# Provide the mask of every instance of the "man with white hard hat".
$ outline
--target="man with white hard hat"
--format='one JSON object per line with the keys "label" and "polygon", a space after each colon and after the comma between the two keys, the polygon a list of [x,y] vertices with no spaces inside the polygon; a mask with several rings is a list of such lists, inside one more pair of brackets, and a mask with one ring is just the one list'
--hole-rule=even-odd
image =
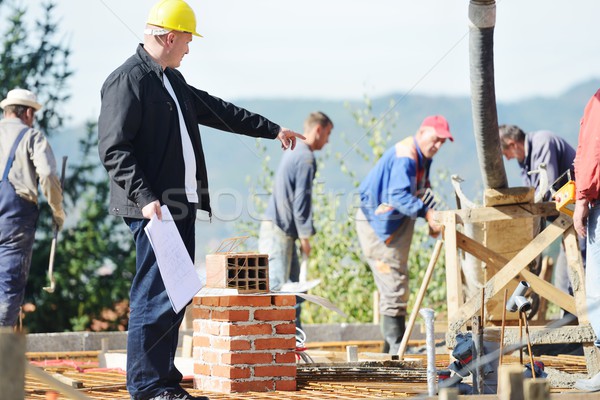
{"label": "man with white hard hat", "polygon": [[65,218],[65,214],[62,203],[63,198],[60,181],[57,175],[55,157],[45,135],[33,127],[36,112],[42,108],[34,93],[28,90],[18,88],[9,91],[5,99],[0,102],[0,106],[4,111],[4,117],[0,122],[0,171],[1,175],[0,188],[0,326],[12,326],[16,324],[23,299],[31,261],[36,225],[39,213],[38,202],[38,182],[51,208],[55,224],[61,229]]}

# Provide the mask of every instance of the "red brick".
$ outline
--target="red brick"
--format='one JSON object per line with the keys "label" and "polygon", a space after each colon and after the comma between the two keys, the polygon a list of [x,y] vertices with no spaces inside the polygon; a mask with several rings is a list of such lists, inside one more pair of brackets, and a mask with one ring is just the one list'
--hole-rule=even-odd
{"label": "red brick", "polygon": [[281,353],[275,354],[275,363],[278,364],[296,363],[296,356],[295,352],[288,352],[284,353]]}
{"label": "red brick", "polygon": [[211,374],[211,369],[210,365],[203,363],[199,363],[195,362],[194,365],[194,374],[197,375],[205,375],[210,376]]}
{"label": "red brick", "polygon": [[192,305],[197,305],[201,304],[202,300],[202,297],[200,296],[194,296],[192,300]]}
{"label": "red brick", "polygon": [[258,366],[254,367],[254,376],[261,377],[296,377],[296,366],[285,366],[276,365],[272,366]]}
{"label": "red brick", "polygon": [[212,376],[221,377],[231,379],[245,379],[250,378],[251,374],[250,368],[245,368],[236,366],[214,365],[212,368]]}
{"label": "red brick", "polygon": [[269,324],[260,323],[262,324],[243,325],[235,324],[223,324],[221,334],[227,336],[257,335],[269,335],[273,334],[273,326]]}
{"label": "red brick", "polygon": [[203,335],[199,335],[201,336],[194,336],[193,339],[193,346],[196,347],[210,347],[210,340],[209,336]]}
{"label": "red brick", "polygon": [[296,384],[296,380],[295,379],[293,380],[281,380],[275,381],[275,390],[278,391],[296,391],[297,389]]}
{"label": "red brick", "polygon": [[220,378],[216,378],[209,376],[196,376],[194,380],[194,385],[195,389],[206,391],[210,391],[223,392],[225,391],[222,385],[224,380]]}
{"label": "red brick", "polygon": [[261,321],[295,321],[295,309],[291,308],[289,309],[275,309],[263,310],[259,309],[254,311],[254,319]]}
{"label": "red brick", "polygon": [[[212,310],[211,320],[226,321],[249,321],[249,310],[228,310],[222,311]],[[292,309],[293,313],[295,318],[295,311]]]}
{"label": "red brick", "polygon": [[285,324],[279,324],[275,326],[275,333],[278,334],[295,334],[296,332],[296,327],[295,323],[287,323]]}
{"label": "red brick", "polygon": [[272,296],[272,304],[276,306],[292,306],[296,304],[296,296],[292,295],[276,295]]}
{"label": "red brick", "polygon": [[256,339],[254,341],[254,346],[256,350],[277,349],[295,349],[296,345],[296,341],[295,337],[286,339],[280,338]]}
{"label": "red brick", "polygon": [[269,353],[256,353],[225,353],[222,355],[221,362],[223,364],[230,364],[234,365],[243,364],[267,364],[273,362],[273,354]]}
{"label": "red brick", "polygon": [[275,382],[272,380],[255,380],[253,381],[234,381],[224,382],[223,387],[225,389],[229,388],[229,392],[266,392],[275,390]]}
{"label": "red brick", "polygon": [[201,330],[202,322],[202,320],[194,320],[192,321],[193,331],[198,332]]}
{"label": "red brick", "polygon": [[214,337],[211,341],[211,347],[218,349],[234,351],[245,350],[251,350],[251,345],[249,340],[230,340],[218,337]]}
{"label": "red brick", "polygon": [[227,307],[235,306],[252,307],[267,307],[271,305],[271,301],[270,296],[254,296],[239,295],[235,296],[223,296],[219,298],[219,305]]}
{"label": "red brick", "polygon": [[220,352],[213,351],[206,348],[204,348],[202,353],[200,359],[203,362],[210,364],[219,364],[223,362],[221,357],[227,355]]}
{"label": "red brick", "polygon": [[220,335],[220,329],[223,324],[222,322],[206,320],[194,320],[194,332],[209,335]]}
{"label": "red brick", "polygon": [[196,307],[192,309],[192,313],[193,319],[197,319],[210,320],[211,316],[211,312],[209,309]]}
{"label": "red brick", "polygon": [[198,305],[213,306],[218,306],[220,296],[196,296],[194,299],[194,304]]}
{"label": "red brick", "polygon": [[198,347],[194,347],[192,351],[193,355],[193,359],[197,362],[199,362],[202,354],[203,349]]}

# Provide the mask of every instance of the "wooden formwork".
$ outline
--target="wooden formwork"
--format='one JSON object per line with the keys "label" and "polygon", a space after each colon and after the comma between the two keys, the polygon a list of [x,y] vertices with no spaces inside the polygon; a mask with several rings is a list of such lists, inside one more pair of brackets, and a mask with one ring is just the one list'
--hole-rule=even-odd
{"label": "wooden formwork", "polygon": [[[472,317],[480,314],[483,308],[487,326],[500,324],[504,303],[503,296],[505,291],[510,295],[520,280],[527,281],[535,293],[578,317],[579,326],[568,326],[552,329],[546,326],[538,327],[538,332],[547,334],[532,335],[532,344],[555,343],[583,343],[589,373],[600,371],[600,360],[598,351],[593,344],[595,337],[588,320],[585,304],[584,272],[575,231],[570,217],[557,211],[553,202],[533,203],[532,191],[522,188],[500,190],[488,189],[484,195],[485,207],[440,212],[439,221],[444,225],[448,315],[448,344],[452,348],[456,335]],[[565,249],[574,296],[563,292],[549,282],[529,271],[528,266],[550,245],[561,236]],[[479,294],[464,299],[459,250],[470,254],[485,263],[485,272],[482,284],[483,296]],[[460,232],[458,228],[464,224],[483,224],[485,235],[482,243]],[[555,217],[554,221],[537,234],[536,225],[541,217]],[[514,318],[514,313],[507,313],[508,318]]]}

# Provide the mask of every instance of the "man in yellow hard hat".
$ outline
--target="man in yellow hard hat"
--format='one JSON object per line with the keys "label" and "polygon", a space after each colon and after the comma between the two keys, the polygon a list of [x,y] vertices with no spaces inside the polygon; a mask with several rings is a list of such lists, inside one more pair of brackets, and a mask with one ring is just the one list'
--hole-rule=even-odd
{"label": "man in yellow hard hat", "polygon": [[284,149],[295,148],[296,140],[304,137],[261,116],[215,97],[188,84],[177,68],[188,51],[193,36],[198,36],[194,11],[183,0],[161,0],[151,9],[145,30],[144,43],[139,45],[135,54],[108,76],[101,90],[102,103],[98,127],[100,158],[110,177],[110,213],[123,217],[133,234],[136,247],[136,271],[130,291],[130,313],[127,350],[127,388],[133,400],[205,399],[191,396],[180,385],[182,375],[173,363],[177,347],[178,329],[184,315],[184,309],[177,313],[173,310],[159,272],[155,255],[144,229],[152,217],[162,218],[161,205],[168,207],[190,256],[193,261],[195,244],[194,224],[198,208],[211,213],[204,155],[199,130],[199,124],[234,133],[280,140]]}

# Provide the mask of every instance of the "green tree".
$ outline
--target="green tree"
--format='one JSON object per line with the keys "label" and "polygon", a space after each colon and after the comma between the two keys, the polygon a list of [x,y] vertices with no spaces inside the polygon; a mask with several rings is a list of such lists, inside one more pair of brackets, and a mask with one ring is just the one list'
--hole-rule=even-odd
{"label": "green tree", "polygon": [[[348,315],[346,319],[313,303],[304,302],[302,318],[307,323],[356,322],[369,322],[373,320],[373,294],[376,289],[371,271],[363,257],[355,230],[354,218],[358,205],[358,200],[355,195],[348,203],[348,193],[335,193],[326,189],[326,183],[321,182],[318,171],[313,190],[313,212],[316,234],[311,240],[311,254],[308,273],[309,279],[321,279],[321,284],[310,291],[314,294],[329,299]],[[360,138],[351,142],[342,135],[351,150],[369,165],[374,165],[384,152],[392,143],[392,137],[397,137],[396,129],[398,114],[393,112],[394,106],[393,100],[386,112],[375,115],[369,98],[364,98],[364,108],[350,111],[360,131],[364,132]],[[433,241],[428,235],[427,224],[418,223],[416,227],[409,257],[410,291],[416,295],[432,253]],[[440,259],[428,289],[428,295],[424,306],[431,307],[440,312],[446,309],[444,267]],[[257,141],[258,150],[263,159],[263,172],[257,180],[249,180],[252,194],[262,194],[271,192],[274,172],[269,163],[271,158],[266,155],[266,148]],[[347,166],[348,154],[335,153],[335,161],[349,178],[351,187],[357,188],[362,178],[355,175],[354,169]],[[258,221],[245,221],[237,225],[239,230],[256,234],[258,227]],[[266,196],[254,196],[255,209],[261,212],[265,209]],[[323,171],[323,163],[331,156],[328,152],[323,156],[318,157],[319,171]],[[415,296],[411,296],[410,309]]]}
{"label": "green tree", "polygon": [[54,14],[56,3],[52,1],[45,1],[35,6],[43,8],[41,17],[30,24],[26,18],[28,10],[24,3],[11,0],[0,0],[0,20],[4,21],[2,28],[2,38],[0,46],[0,94],[4,95],[10,90],[16,87],[25,88],[33,91],[38,97],[44,108],[36,114],[36,125],[49,136],[62,126],[65,118],[64,114],[60,112],[60,105],[70,97],[67,90],[67,82],[72,73],[68,65],[70,50],[64,37],[59,36],[59,23]]}

